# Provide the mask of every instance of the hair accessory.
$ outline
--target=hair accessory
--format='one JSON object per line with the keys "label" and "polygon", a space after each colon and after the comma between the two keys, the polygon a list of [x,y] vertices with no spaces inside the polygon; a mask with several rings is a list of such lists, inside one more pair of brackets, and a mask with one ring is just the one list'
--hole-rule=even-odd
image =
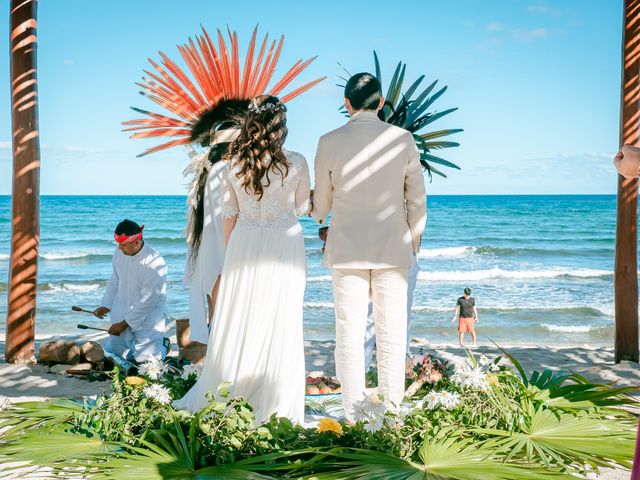
{"label": "hair accessory", "polygon": [[273,103],[267,103],[259,107],[253,100],[248,107],[250,111],[256,114],[260,114],[269,111],[273,113],[280,111],[286,111],[286,106],[282,103],[275,104]]}

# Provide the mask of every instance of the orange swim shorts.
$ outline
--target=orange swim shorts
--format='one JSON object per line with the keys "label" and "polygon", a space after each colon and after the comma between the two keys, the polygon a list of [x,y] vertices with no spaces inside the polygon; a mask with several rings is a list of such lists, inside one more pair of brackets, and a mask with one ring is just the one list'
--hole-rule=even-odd
{"label": "orange swim shorts", "polygon": [[460,333],[469,332],[473,332],[474,330],[475,317],[464,317],[460,316],[459,318],[458,327],[458,332]]}

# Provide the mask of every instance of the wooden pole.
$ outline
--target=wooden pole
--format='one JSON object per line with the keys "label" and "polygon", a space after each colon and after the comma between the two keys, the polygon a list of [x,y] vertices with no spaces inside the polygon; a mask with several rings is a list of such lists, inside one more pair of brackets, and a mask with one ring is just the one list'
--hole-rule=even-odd
{"label": "wooden pole", "polygon": [[10,9],[11,85],[12,117],[13,176],[12,195],[12,228],[6,335],[6,361],[10,363],[25,363],[35,360],[34,352],[37,278],[37,263],[40,232],[39,221],[39,187],[40,157],[38,119],[38,104],[36,74],[36,56],[37,38],[36,34],[37,0],[11,0]]}
{"label": "wooden pole", "polygon": [[[639,362],[638,323],[637,237],[638,207],[638,180],[618,176],[618,193],[615,268],[614,283],[615,287],[615,363],[625,360]],[[622,55],[621,122],[620,129],[620,144],[638,145],[640,138],[640,0],[625,0],[624,9]]]}

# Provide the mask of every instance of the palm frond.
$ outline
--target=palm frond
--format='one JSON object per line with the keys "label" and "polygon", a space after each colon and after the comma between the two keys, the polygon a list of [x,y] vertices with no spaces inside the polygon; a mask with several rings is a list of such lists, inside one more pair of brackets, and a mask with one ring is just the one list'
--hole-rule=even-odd
{"label": "palm frond", "polygon": [[512,432],[490,429],[475,429],[476,433],[492,436],[496,439],[488,443],[499,451],[505,452],[508,459],[523,457],[532,462],[538,462],[548,466],[558,466],[571,465],[579,460],[580,464],[587,463],[595,467],[615,467],[620,465],[630,467],[634,449],[635,431],[632,426],[613,420],[557,413],[539,406],[527,420],[521,432]]}
{"label": "palm frond", "polygon": [[300,477],[305,479],[330,480],[348,479],[357,480],[481,480],[489,479],[504,480],[516,478],[526,480],[542,480],[576,478],[559,472],[530,465],[505,463],[493,456],[491,451],[471,444],[467,441],[458,439],[454,436],[447,438],[440,436],[425,441],[419,452],[422,463],[403,460],[394,456],[378,452],[374,454],[370,450],[352,449],[335,449],[324,453],[323,464],[332,466],[331,471],[318,473]]}
{"label": "palm frond", "polygon": [[[444,137],[464,131],[460,129],[449,129],[432,132],[420,132],[426,126],[457,110],[457,108],[452,108],[437,112],[428,111],[432,106],[447,90],[446,85],[432,94],[439,80],[434,81],[420,91],[422,83],[426,77],[422,74],[402,93],[406,70],[406,64],[399,62],[396,66],[387,90],[384,107],[378,112],[379,118],[386,122],[403,128],[413,133],[418,147],[421,153],[421,163],[429,175],[436,174],[446,178],[445,174],[433,165],[436,164],[455,169],[461,169],[455,163],[436,157],[431,158],[430,153],[432,149],[453,148],[459,146],[459,142],[428,142],[427,140]],[[379,58],[374,50],[374,58],[375,74],[382,85],[382,76]],[[341,107],[340,111],[346,114],[346,110]]]}

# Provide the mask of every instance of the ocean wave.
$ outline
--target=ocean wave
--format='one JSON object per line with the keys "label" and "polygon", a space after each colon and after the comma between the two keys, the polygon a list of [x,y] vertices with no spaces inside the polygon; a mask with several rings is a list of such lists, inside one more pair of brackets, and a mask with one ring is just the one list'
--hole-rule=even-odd
{"label": "ocean wave", "polygon": [[10,257],[10,255],[8,254],[0,254],[0,261],[5,261],[9,259]]}
{"label": "ocean wave", "polygon": [[318,276],[312,276],[307,278],[307,282],[329,282],[333,281],[331,275],[322,275]]}
{"label": "ocean wave", "polygon": [[98,283],[83,284],[63,283],[47,283],[41,290],[54,293],[67,293],[71,292],[74,293],[96,291],[102,287],[102,284]]}
{"label": "ocean wave", "polygon": [[[553,305],[530,307],[531,306],[495,305],[486,305],[479,308],[482,315],[529,313],[555,313],[559,315],[570,315],[592,317],[613,316],[613,307],[599,306],[579,306]],[[443,306],[414,305],[412,308],[412,313],[443,314],[448,314],[453,312],[453,307]],[[309,309],[334,309],[334,302],[318,301],[320,302],[304,302],[304,308]]]}
{"label": "ocean wave", "polygon": [[504,270],[495,266],[495,268],[483,270],[459,271],[436,271],[432,272],[422,271],[418,273],[418,279],[422,281],[444,282],[463,281],[477,281],[495,279],[545,279],[565,277],[584,278],[599,278],[612,276],[612,272],[606,270],[581,268],[569,269],[560,268],[543,270]]}
{"label": "ocean wave", "polygon": [[542,323],[541,326],[550,332],[557,333],[588,333],[600,329],[605,328],[601,326],[589,325],[557,325]]}
{"label": "ocean wave", "polygon": [[[513,314],[522,313],[527,314],[536,313],[568,315],[598,317],[603,316],[613,317],[613,307],[600,306],[562,305],[555,305],[537,306],[533,307],[525,305],[520,306],[514,305],[483,305],[478,307],[481,314]],[[453,307],[443,307],[414,305],[411,312],[430,313],[438,314],[443,313],[449,313],[453,311]]]}
{"label": "ocean wave", "polygon": [[334,307],[334,303],[332,302],[305,302],[304,304],[304,308],[311,309],[333,309]]}
{"label": "ocean wave", "polygon": [[92,256],[101,255],[94,253],[90,252],[56,251],[52,251],[54,252],[41,253],[40,258],[51,261],[62,260],[68,260],[86,258]]}
{"label": "ocean wave", "polygon": [[465,255],[471,253],[475,252],[476,248],[469,246],[463,246],[459,247],[448,247],[428,249],[420,249],[417,255],[418,259],[435,258],[443,258],[460,257]]}
{"label": "ocean wave", "polygon": [[474,253],[478,255],[491,255],[503,257],[514,256],[523,256],[527,255],[551,257],[565,257],[578,256],[582,257],[590,255],[608,255],[613,253],[615,249],[598,248],[580,249],[572,250],[568,249],[538,248],[525,247],[519,248],[483,246],[474,249]]}

